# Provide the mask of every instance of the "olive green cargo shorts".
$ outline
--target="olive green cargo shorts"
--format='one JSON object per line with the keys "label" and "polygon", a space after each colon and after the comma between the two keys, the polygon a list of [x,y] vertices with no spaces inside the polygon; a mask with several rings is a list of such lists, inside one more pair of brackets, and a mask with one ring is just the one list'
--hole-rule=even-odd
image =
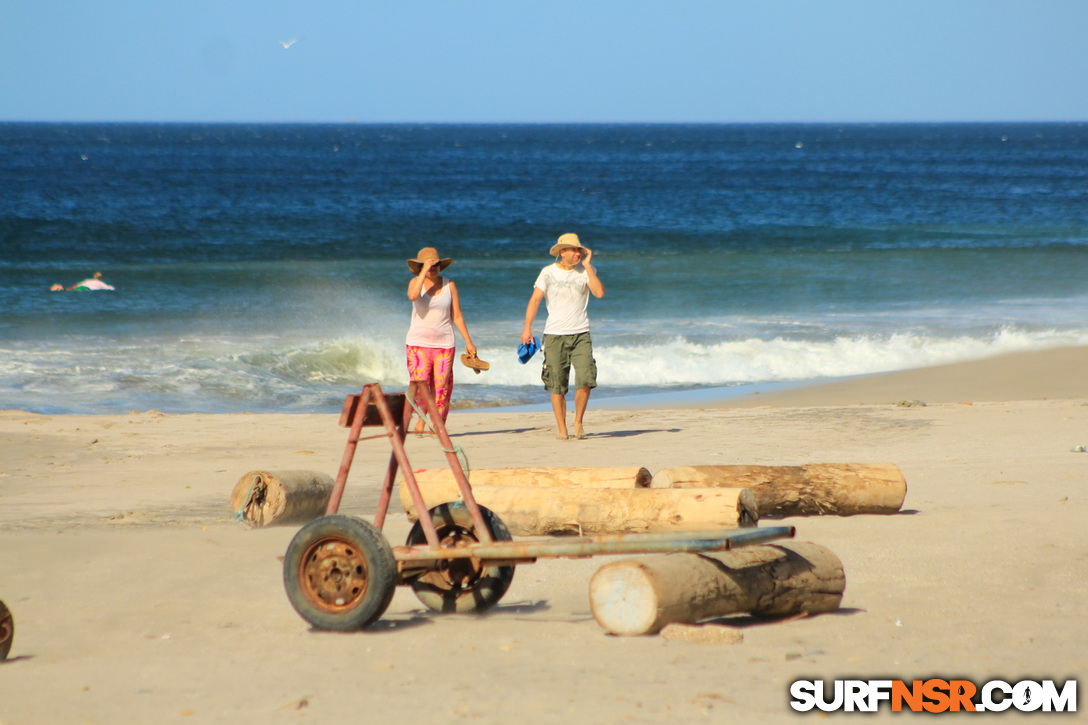
{"label": "olive green cargo shorts", "polygon": [[544,362],[541,376],[545,389],[554,394],[567,395],[568,387],[571,366],[575,371],[575,389],[597,387],[596,376],[596,364],[592,354],[592,344],[589,331],[570,335],[545,335],[543,347],[544,351]]}

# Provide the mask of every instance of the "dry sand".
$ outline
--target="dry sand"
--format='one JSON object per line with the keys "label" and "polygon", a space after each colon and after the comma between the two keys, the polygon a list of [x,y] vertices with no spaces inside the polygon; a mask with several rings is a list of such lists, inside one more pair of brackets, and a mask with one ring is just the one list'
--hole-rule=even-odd
{"label": "dry sand", "polygon": [[[474,467],[546,465],[661,467],[694,464],[797,464],[809,462],[890,462],[902,468],[910,489],[901,515],[786,519],[802,539],[826,545],[843,560],[848,586],[839,612],[795,621],[716,620],[739,629],[742,643],[718,644],[607,636],[589,613],[588,582],[605,558],[547,561],[520,567],[501,605],[483,617],[432,614],[401,587],[384,617],[366,633],[336,634],[312,631],[286,601],[279,560],[296,528],[247,529],[232,521],[228,498],[235,481],[248,470],[308,468],[335,474],[346,435],[332,415],[171,415],[49,416],[0,411],[0,597],[15,614],[16,634],[9,660],[0,665],[0,723],[322,722],[409,723],[670,723],[792,720],[787,687],[795,679],[960,677],[976,681],[1082,677],[1088,667],[1088,454],[1072,450],[1088,443],[1088,350],[1076,349],[1010,357],[748,398],[705,409],[590,410],[586,441],[555,441],[550,413],[455,412],[449,427]],[[389,451],[385,440],[363,443],[340,511],[370,516]],[[443,466],[443,454],[431,440],[408,438],[414,467]],[[389,540],[401,544],[409,528],[400,514],[385,526]],[[899,399],[925,401],[926,406],[897,407]],[[868,722],[894,718],[887,710]]]}

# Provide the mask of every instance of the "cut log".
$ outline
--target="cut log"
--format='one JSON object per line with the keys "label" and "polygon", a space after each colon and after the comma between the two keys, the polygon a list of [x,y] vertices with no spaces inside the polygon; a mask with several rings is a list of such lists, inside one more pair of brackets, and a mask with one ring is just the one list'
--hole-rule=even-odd
{"label": "cut log", "polygon": [[235,518],[249,526],[255,527],[304,523],[324,514],[335,483],[331,477],[323,473],[303,470],[287,470],[283,471],[251,471],[241,477],[232,490],[231,505]]}
{"label": "cut log", "polygon": [[658,471],[653,478],[653,488],[717,487],[750,488],[755,496],[760,516],[886,514],[899,512],[905,498],[907,487],[902,472],[894,464],[807,464],[798,466],[725,465],[669,467]]}
{"label": "cut log", "polygon": [[[670,490],[508,486],[473,486],[473,495],[477,503],[495,512],[514,536],[567,535],[697,531],[754,526],[758,520],[751,492],[746,489],[674,489]],[[439,483],[419,486],[428,509],[460,498],[456,484]],[[401,502],[411,521],[418,517],[405,484],[400,487]]]}
{"label": "cut log", "polygon": [[[629,466],[625,467],[528,467],[489,469],[473,469],[468,474],[471,485],[554,486],[589,488],[649,488],[652,481],[652,474],[644,467]],[[414,470],[415,477],[421,486],[437,482],[454,482],[453,473],[447,468]]]}
{"label": "cut log", "polygon": [[840,560],[826,548],[812,543],[789,542],[778,544],[746,547],[715,554],[680,553],[627,559],[607,564],[595,573],[590,582],[590,604],[595,619],[609,633],[620,635],[654,634],[670,623],[688,624],[732,614],[747,613],[763,617],[811,614],[833,611],[839,607],[845,587],[845,577]]}

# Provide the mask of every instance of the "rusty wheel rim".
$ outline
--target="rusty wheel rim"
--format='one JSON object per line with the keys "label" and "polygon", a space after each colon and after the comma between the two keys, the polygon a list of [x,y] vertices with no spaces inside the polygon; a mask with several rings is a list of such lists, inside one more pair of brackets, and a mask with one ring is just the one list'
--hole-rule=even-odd
{"label": "rusty wheel rim", "polygon": [[337,537],[320,539],[308,548],[299,563],[298,580],[303,594],[314,606],[331,613],[340,613],[348,611],[358,605],[366,594],[369,575],[366,559],[360,547],[350,540]]}
{"label": "rusty wheel rim", "polygon": [[[443,561],[437,569],[423,576],[421,580],[441,589],[454,592],[470,589],[481,576],[482,566],[477,558],[458,558]],[[459,526],[450,526],[438,530],[441,547],[456,548],[479,542],[472,532]]]}
{"label": "rusty wheel rim", "polygon": [[14,634],[14,622],[13,617],[4,604],[0,601],[0,660],[4,660],[10,650]]}

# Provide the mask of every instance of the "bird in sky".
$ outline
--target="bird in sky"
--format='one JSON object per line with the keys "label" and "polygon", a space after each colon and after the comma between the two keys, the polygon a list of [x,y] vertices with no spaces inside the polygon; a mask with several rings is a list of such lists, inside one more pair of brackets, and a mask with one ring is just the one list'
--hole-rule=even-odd
{"label": "bird in sky", "polygon": [[294,44],[297,42],[297,39],[292,39],[287,41],[279,41],[285,50],[290,48]]}

